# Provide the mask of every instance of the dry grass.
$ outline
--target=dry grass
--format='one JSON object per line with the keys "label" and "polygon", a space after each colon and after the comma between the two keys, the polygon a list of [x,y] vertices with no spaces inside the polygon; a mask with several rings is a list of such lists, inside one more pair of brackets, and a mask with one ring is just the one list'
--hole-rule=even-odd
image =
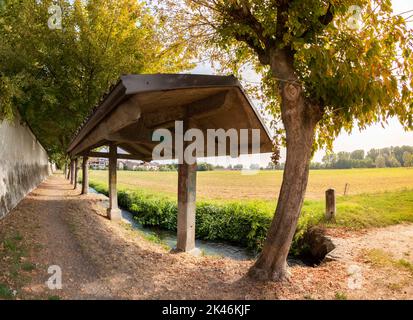
{"label": "dry grass", "polygon": [[[365,193],[371,194],[386,191],[395,191],[413,188],[413,168],[387,168],[385,169],[363,169],[341,170],[319,170],[311,171],[306,199],[311,200],[323,199],[325,190],[331,187],[336,189],[338,195],[343,194],[346,182],[350,185],[349,191],[350,195]],[[280,189],[282,178],[282,171],[262,171],[255,175],[244,175],[236,171],[215,171],[211,172],[199,172],[197,179],[197,197],[201,200],[239,200],[243,199],[254,200],[275,200]],[[159,192],[175,198],[177,190],[177,172],[142,172],[118,171],[119,188],[147,190],[152,193]],[[107,171],[90,171],[91,180],[98,182],[107,182]]]}
{"label": "dry grass", "polygon": [[413,264],[405,259],[396,259],[389,253],[381,249],[371,249],[363,251],[366,262],[367,262],[376,267],[391,267],[396,268],[400,270],[406,271],[412,275],[413,275]]}

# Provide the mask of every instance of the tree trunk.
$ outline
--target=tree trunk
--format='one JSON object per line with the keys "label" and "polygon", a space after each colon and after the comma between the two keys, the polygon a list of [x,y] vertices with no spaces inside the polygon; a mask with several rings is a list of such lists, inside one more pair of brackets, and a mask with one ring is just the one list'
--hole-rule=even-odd
{"label": "tree trunk", "polygon": [[[293,81],[281,83],[280,90],[282,102],[281,107],[282,119],[286,132],[287,156],[282,185],[279,195],[275,216],[269,229],[263,249],[254,266],[250,270],[248,275],[255,279],[280,281],[288,278],[287,258],[296,229],[304,198],[307,185],[311,158],[316,126],[322,115],[320,107],[312,104],[305,98],[301,86]],[[290,79],[296,78],[290,73]]]}

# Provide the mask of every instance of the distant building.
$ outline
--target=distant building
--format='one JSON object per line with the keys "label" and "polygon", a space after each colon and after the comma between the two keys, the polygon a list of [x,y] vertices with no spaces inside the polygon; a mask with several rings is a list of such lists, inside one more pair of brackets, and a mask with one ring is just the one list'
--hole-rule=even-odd
{"label": "distant building", "polygon": [[129,170],[133,171],[137,170],[139,166],[143,163],[142,161],[132,160],[125,160],[127,161],[123,161],[125,170]]}
{"label": "distant building", "polygon": [[[140,171],[159,171],[161,165],[155,162],[148,163],[136,160],[118,160],[117,167],[119,170]],[[106,170],[109,165],[109,160],[105,158],[91,158],[89,161],[89,168],[93,170]]]}
{"label": "distant building", "polygon": [[158,163],[154,162],[149,163],[145,162],[139,166],[139,169],[146,171],[159,171],[159,169],[160,165]]}
{"label": "distant building", "polygon": [[108,159],[102,158],[91,158],[89,161],[89,168],[95,170],[104,170],[108,168],[109,163]]}

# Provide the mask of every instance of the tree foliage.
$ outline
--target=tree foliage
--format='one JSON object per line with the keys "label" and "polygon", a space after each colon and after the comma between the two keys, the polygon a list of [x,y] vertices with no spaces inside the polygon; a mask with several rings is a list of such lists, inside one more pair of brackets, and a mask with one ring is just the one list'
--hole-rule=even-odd
{"label": "tree foliage", "polygon": [[[333,140],[343,129],[349,131],[356,125],[361,128],[376,122],[385,123],[389,117],[396,116],[405,128],[412,128],[413,102],[413,78],[412,31],[407,29],[405,19],[393,14],[390,0],[212,0],[166,0],[168,13],[175,12],[171,23],[178,24],[182,32],[187,32],[186,39],[198,48],[209,48],[210,57],[217,61],[223,70],[231,70],[237,74],[244,64],[252,65],[262,76],[261,93],[276,122],[282,121],[287,152],[284,174],[273,221],[262,251],[249,273],[254,279],[279,281],[288,278],[287,258],[304,200],[308,177],[311,156],[318,147],[325,146],[331,149]],[[282,132],[278,132],[277,141],[282,139]],[[161,6],[160,11],[166,10]]]}
{"label": "tree foliage", "polygon": [[413,153],[412,153],[405,151],[403,154],[403,165],[406,167],[413,167]]}
{"label": "tree foliage", "polygon": [[318,169],[339,169],[362,168],[371,168],[378,167],[382,168],[387,167],[399,167],[403,166],[408,167],[412,166],[410,162],[410,157],[413,152],[413,146],[396,146],[398,147],[393,147],[378,149],[370,149],[365,156],[364,150],[356,150],[352,152],[327,153],[322,160],[323,164],[312,164],[311,168]]}
{"label": "tree foliage", "polygon": [[12,118],[13,108],[18,108],[24,119],[28,121],[37,136],[55,159],[62,159],[74,132],[108,89],[122,74],[137,73],[176,72],[190,68],[191,50],[166,38],[164,24],[141,2],[134,0],[119,0],[57,1],[62,9],[62,29],[50,30],[47,23],[51,15],[47,9],[56,2],[49,0],[38,1],[32,0],[7,0],[0,12],[0,106],[0,114],[2,118]]}
{"label": "tree foliage", "polygon": [[[278,123],[281,115],[278,85],[284,82],[297,82],[304,87],[306,98],[322,107],[324,116],[317,126],[317,138],[315,147],[328,146],[331,150],[332,142],[342,129],[350,132],[355,125],[362,129],[374,123],[386,124],[387,118],[396,116],[406,129],[413,129],[413,53],[413,32],[407,28],[404,18],[393,13],[390,0],[373,1],[367,0],[310,0],[306,1],[262,0],[184,0],[180,1],[168,1],[167,12],[174,12],[179,22],[172,20],[187,32],[191,45],[200,48],[203,56],[207,51],[210,57],[217,62],[223,72],[232,72],[239,75],[246,65],[251,66],[262,76],[261,90],[257,91]],[[297,79],[284,78],[282,69],[277,70],[273,59],[278,48],[291,50]],[[358,13],[348,9],[355,5],[360,7],[361,28],[355,29],[353,25]]]}

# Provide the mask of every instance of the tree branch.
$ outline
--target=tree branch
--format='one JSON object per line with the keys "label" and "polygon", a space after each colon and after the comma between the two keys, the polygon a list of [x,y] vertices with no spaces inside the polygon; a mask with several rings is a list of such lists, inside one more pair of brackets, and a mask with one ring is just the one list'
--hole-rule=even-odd
{"label": "tree branch", "polygon": [[248,26],[252,30],[252,34],[238,32],[234,31],[234,36],[237,41],[241,41],[245,43],[252,49],[257,53],[259,59],[262,64],[268,65],[270,61],[269,58],[269,51],[271,47],[272,43],[271,38],[265,35],[265,31],[262,25],[252,13],[250,6],[247,0],[241,0],[240,4],[234,3],[231,7],[226,10],[228,15],[231,19],[231,23],[238,25],[244,25]]}
{"label": "tree branch", "polygon": [[[328,26],[332,21],[334,17],[334,15],[332,11],[332,6],[330,2],[329,3],[328,8],[326,14],[324,15],[319,17],[318,20],[323,27]],[[316,31],[314,28],[309,28],[308,30],[304,32],[301,36],[301,38],[305,38],[307,37]]]}
{"label": "tree branch", "polygon": [[246,34],[235,34],[235,39],[242,42],[246,43],[249,47],[255,51],[261,63],[265,65],[269,65],[270,64],[270,60],[269,55],[265,49],[260,46],[257,46],[255,43],[254,38]]}
{"label": "tree branch", "polygon": [[288,11],[289,5],[289,1],[287,0],[278,0],[276,4],[277,11],[276,28],[276,38],[278,42],[282,42],[285,32],[285,27],[288,17],[286,14]]}

